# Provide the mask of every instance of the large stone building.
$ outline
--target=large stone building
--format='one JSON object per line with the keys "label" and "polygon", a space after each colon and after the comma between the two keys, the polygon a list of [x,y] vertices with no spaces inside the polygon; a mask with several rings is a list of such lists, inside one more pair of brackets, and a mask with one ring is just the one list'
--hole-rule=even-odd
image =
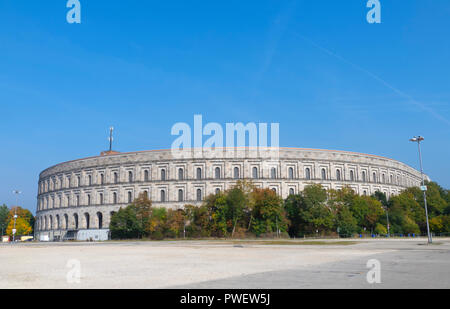
{"label": "large stone building", "polygon": [[209,150],[196,151],[191,150],[180,156],[170,150],[159,150],[124,153],[106,152],[101,155],[62,163],[44,170],[39,176],[36,222],[35,232],[38,239],[53,240],[70,235],[78,239],[106,239],[110,218],[112,214],[128,204],[141,193],[147,194],[155,206],[161,206],[178,209],[187,204],[200,205],[205,196],[231,188],[238,179],[250,179],[255,186],[272,189],[283,198],[300,191],[308,184],[317,183],[326,188],[340,189],[344,186],[349,186],[358,194],[369,195],[377,191],[385,192],[388,197],[397,194],[406,187],[420,185],[421,177],[420,172],[401,162],[383,157],[358,153],[341,151],[292,148],[280,148],[276,158],[264,155],[263,151],[253,152],[247,148],[239,149],[235,147],[231,155],[217,155],[217,151]]}

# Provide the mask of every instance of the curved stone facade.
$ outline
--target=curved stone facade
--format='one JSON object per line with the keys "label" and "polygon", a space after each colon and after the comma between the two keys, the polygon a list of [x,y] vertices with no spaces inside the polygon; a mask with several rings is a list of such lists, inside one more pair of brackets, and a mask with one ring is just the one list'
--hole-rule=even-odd
{"label": "curved stone facade", "polygon": [[104,230],[108,228],[111,214],[129,203],[141,193],[146,193],[156,206],[162,206],[170,208],[181,208],[186,204],[200,205],[205,196],[221,190],[226,190],[235,184],[238,179],[250,179],[255,186],[274,189],[282,198],[300,191],[308,184],[318,183],[327,188],[339,189],[345,186],[351,187],[356,193],[369,195],[378,190],[384,192],[389,196],[397,194],[406,187],[420,185],[421,178],[420,172],[398,161],[378,156],[342,151],[290,148],[280,148],[276,160],[259,154],[249,155],[249,148],[239,149],[235,148],[232,156],[219,156],[212,150],[202,150],[200,155],[193,150],[180,157],[175,155],[169,150],[160,150],[110,154],[70,161],[53,166],[41,172],[39,179],[35,230],[38,237],[45,234],[51,240],[57,237],[62,237],[70,230]]}

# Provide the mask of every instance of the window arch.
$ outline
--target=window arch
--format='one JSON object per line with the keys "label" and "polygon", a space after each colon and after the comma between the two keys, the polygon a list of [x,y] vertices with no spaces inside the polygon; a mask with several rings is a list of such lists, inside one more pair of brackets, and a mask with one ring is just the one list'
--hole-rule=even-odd
{"label": "window arch", "polygon": [[183,180],[184,178],[184,172],[182,168],[179,168],[178,171],[178,178],[179,180]]}
{"label": "window arch", "polygon": [[197,189],[196,194],[197,201],[201,201],[202,199],[202,191],[201,189]]}
{"label": "window arch", "polygon": [[80,206],[80,195],[76,195],[76,206]]}
{"label": "window arch", "polygon": [[202,179],[202,170],[199,166],[196,170],[196,178],[198,179]]}
{"label": "window arch", "polygon": [[323,167],[321,171],[322,180],[326,180],[327,179],[326,175],[326,171]]}
{"label": "window arch", "polygon": [[53,229],[53,218],[51,214],[49,217],[49,230]]}
{"label": "window arch", "polygon": [[257,167],[253,167],[252,172],[252,177],[255,179],[259,178],[258,177],[258,169]]}
{"label": "window arch", "polygon": [[74,225],[75,229],[78,229],[79,225],[78,213],[77,215],[76,213],[73,215],[74,219]]}
{"label": "window arch", "polygon": [[129,190],[127,194],[128,198],[128,203],[132,203],[132,192],[130,191]]}
{"label": "window arch", "polygon": [[116,172],[114,172],[114,183],[118,184],[116,183],[118,183],[118,173]]}
{"label": "window arch", "polygon": [[181,202],[184,200],[183,190],[181,189],[179,189],[178,192],[178,201]]}
{"label": "window arch", "polygon": [[165,202],[166,201],[166,197],[165,190],[161,190],[160,195],[160,200],[161,202]]}
{"label": "window arch", "polygon": [[364,171],[362,171],[362,181],[365,182],[366,182],[366,172]]}
{"label": "window arch", "polygon": [[221,174],[220,167],[216,167],[215,170],[215,177],[216,179],[220,179],[221,178]]}
{"label": "window arch", "polygon": [[220,188],[216,188],[215,191],[215,193],[216,195],[220,193]]}
{"label": "window arch", "polygon": [[277,189],[275,188],[270,189],[276,194],[277,194]]}
{"label": "window arch", "polygon": [[392,185],[393,181],[393,175],[390,175],[390,182]]}
{"label": "window arch", "polygon": [[149,181],[149,172],[150,171],[146,170],[144,172],[144,181],[147,181],[145,182]]}
{"label": "window arch", "polygon": [[289,191],[289,195],[294,195],[295,193],[294,192],[294,188],[290,188]]}
{"label": "window arch", "polygon": [[385,183],[386,182],[385,175],[383,172],[382,177],[382,183]]}
{"label": "window arch", "polygon": [[77,185],[80,186],[81,186],[81,177],[79,176],[77,176]]}
{"label": "window arch", "polygon": [[289,167],[288,172],[288,177],[289,179],[293,179],[294,177],[294,169],[291,167]]}
{"label": "window arch", "polygon": [[238,167],[234,167],[234,175],[233,175],[235,179],[238,179],[239,177],[239,168]]}
{"label": "window arch", "polygon": [[104,202],[103,193],[100,193],[99,196],[99,203],[101,206]]}
{"label": "window arch", "polygon": [[355,180],[354,172],[352,169],[350,172],[350,180],[353,181]]}
{"label": "window arch", "polygon": [[97,212],[98,228],[98,229],[102,229],[103,227],[103,216],[101,212]]}
{"label": "window arch", "polygon": [[88,177],[88,185],[91,186],[92,184],[92,177],[90,174]]}
{"label": "window arch", "polygon": [[128,182],[131,182],[129,183],[133,182],[133,175],[132,171],[129,171],[128,174]]}
{"label": "window arch", "polygon": [[146,190],[143,191],[143,196],[146,198],[148,198],[148,191]]}
{"label": "window arch", "polygon": [[89,213],[86,213],[84,214],[85,218],[85,228],[88,229],[90,228],[90,217]]}
{"label": "window arch", "polygon": [[341,179],[341,173],[339,169],[337,169],[336,172],[336,178],[339,182]]}
{"label": "window arch", "polygon": [[104,182],[104,174],[102,174],[104,173],[100,174],[100,184],[102,184],[103,186]]}
{"label": "window arch", "polygon": [[68,215],[66,214],[64,214],[64,227],[62,228],[67,229],[68,229]]}
{"label": "window arch", "polygon": [[373,172],[373,182],[377,182],[377,177],[376,172]]}
{"label": "window arch", "polygon": [[117,199],[117,193],[115,192],[113,192],[113,204],[117,204],[118,200]]}
{"label": "window arch", "polygon": [[166,170],[165,169],[161,169],[161,173],[160,171],[161,175],[159,176],[161,176],[161,180],[166,180]]}
{"label": "window arch", "polygon": [[272,167],[274,168],[271,168],[271,178],[274,179],[276,178],[276,168]]}
{"label": "window arch", "polygon": [[91,197],[89,193],[87,196],[87,205],[90,206],[91,204]]}
{"label": "window arch", "polygon": [[310,168],[306,168],[305,171],[305,178],[308,180],[312,179],[311,178],[311,173]]}

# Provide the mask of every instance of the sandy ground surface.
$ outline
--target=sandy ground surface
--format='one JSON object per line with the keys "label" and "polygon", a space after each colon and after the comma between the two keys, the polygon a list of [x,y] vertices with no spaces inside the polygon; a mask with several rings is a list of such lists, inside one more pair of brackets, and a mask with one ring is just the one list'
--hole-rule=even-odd
{"label": "sandy ground surface", "polygon": [[[426,239],[396,240],[369,240],[357,240],[351,245],[332,244],[306,245],[297,243],[278,245],[255,242],[205,241],[117,242],[91,243],[42,243],[0,244],[0,288],[325,288],[370,288],[375,286],[367,283],[366,276],[368,269],[365,263],[373,257],[381,261],[382,284],[377,287],[399,288],[404,287],[439,287],[450,288],[450,239],[435,240],[435,245],[426,245]],[[80,281],[76,280],[78,261],[80,266]]]}

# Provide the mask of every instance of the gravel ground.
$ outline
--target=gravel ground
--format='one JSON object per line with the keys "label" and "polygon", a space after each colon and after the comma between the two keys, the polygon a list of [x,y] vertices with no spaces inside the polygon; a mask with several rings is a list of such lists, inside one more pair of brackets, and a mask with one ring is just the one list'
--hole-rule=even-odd
{"label": "gravel ground", "polygon": [[[118,242],[90,243],[42,243],[0,244],[0,288],[268,288],[370,288],[374,287],[397,288],[450,288],[450,239],[435,240],[435,245],[426,245],[426,239],[392,240],[379,240],[365,239],[346,245],[337,244],[327,239],[326,244],[312,245],[294,243],[290,244],[265,244],[261,242],[202,241]],[[368,259],[378,259],[381,264],[382,284],[369,284],[366,279]],[[76,279],[78,262],[80,266],[79,283]]]}

